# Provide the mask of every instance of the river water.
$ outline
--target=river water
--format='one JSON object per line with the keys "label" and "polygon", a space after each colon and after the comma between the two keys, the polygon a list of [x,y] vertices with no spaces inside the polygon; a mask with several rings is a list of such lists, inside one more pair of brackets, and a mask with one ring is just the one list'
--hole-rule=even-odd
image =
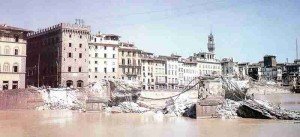
{"label": "river water", "polygon": [[[61,110],[44,111],[24,110],[11,110],[9,111],[0,111],[0,137],[18,137],[22,136],[35,137],[48,137],[52,136],[73,137],[92,137],[115,136],[119,137],[126,136],[132,136],[136,137],[145,136],[175,137],[194,136],[200,136],[207,137],[211,136],[226,137],[234,137],[238,136],[249,137],[255,136],[256,137],[300,137],[300,122],[294,121],[270,120],[246,119],[238,118],[240,119],[196,119],[198,120],[180,117],[169,117],[150,113],[142,114],[111,114],[95,112],[91,112],[83,113],[75,111]],[[267,99],[282,106],[295,110],[300,110],[300,94],[279,94],[275,95],[255,96],[258,98]]]}

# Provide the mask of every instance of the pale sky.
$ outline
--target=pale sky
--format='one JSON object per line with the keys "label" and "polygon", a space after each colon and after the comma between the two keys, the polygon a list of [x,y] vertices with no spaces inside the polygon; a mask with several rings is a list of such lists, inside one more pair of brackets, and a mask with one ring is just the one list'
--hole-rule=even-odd
{"label": "pale sky", "polygon": [[296,38],[300,39],[300,0],[150,0],[146,1],[138,0],[64,0],[0,0],[0,24],[5,23],[9,25],[30,29],[35,31],[39,28],[48,27],[62,22],[69,23],[74,23],[76,18],[84,19],[86,25],[91,25],[93,34],[99,31],[103,33],[113,33],[122,36],[121,40],[134,42],[138,48],[159,55],[168,55],[172,53],[176,53],[186,57],[200,51],[207,51],[207,37],[211,29],[215,37],[216,49],[217,57],[220,59],[224,57],[233,57],[235,61],[244,62],[258,62],[267,54],[276,55],[279,62],[285,62],[288,57],[290,62],[294,60],[296,53],[295,49]]}

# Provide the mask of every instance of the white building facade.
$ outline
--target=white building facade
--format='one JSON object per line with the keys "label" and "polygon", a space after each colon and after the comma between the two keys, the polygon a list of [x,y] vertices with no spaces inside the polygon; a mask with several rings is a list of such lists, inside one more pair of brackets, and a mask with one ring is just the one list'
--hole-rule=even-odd
{"label": "white building facade", "polygon": [[95,82],[104,79],[117,79],[118,77],[118,51],[120,42],[119,40],[120,36],[111,34],[99,34],[91,37],[91,41],[89,43],[89,83]]}

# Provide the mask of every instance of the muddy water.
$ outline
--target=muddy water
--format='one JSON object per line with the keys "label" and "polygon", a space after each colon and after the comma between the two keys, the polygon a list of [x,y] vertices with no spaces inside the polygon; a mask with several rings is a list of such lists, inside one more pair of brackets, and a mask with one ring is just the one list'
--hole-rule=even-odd
{"label": "muddy water", "polygon": [[[0,111],[0,137],[17,137],[21,136],[38,137],[56,136],[69,137],[73,137],[90,136],[94,137],[111,136],[132,136],[136,137],[145,136],[160,136],[173,137],[196,136],[202,136],[207,137],[212,136],[229,137],[242,136],[249,137],[253,136],[258,137],[262,136],[283,137],[296,137],[300,136],[300,123],[295,121],[262,120],[250,119],[234,119],[230,120],[214,119],[199,119],[195,120],[181,117],[168,117],[160,115],[155,115],[150,113],[142,114],[111,114],[91,112],[85,113],[64,110],[56,111],[43,111],[17,110],[15,111]],[[295,103],[290,103],[289,99],[294,96],[289,96],[283,95],[283,98],[277,98],[271,97],[274,101],[281,100],[287,104],[281,103],[292,108],[299,108],[291,106],[299,106],[299,102]],[[300,99],[298,95],[296,99]],[[263,96],[267,98],[269,96]]]}

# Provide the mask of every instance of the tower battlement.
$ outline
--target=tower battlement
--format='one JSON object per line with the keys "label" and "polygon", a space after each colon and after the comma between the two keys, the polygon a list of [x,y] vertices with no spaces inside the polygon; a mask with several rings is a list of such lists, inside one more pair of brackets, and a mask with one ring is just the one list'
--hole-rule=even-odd
{"label": "tower battlement", "polygon": [[81,25],[75,24],[65,23],[62,23],[49,27],[42,29],[40,29],[37,31],[30,33],[27,34],[27,37],[30,38],[38,36],[51,32],[59,30],[65,30],[63,31],[67,30],[75,33],[87,33],[89,34],[91,29],[90,26]]}

